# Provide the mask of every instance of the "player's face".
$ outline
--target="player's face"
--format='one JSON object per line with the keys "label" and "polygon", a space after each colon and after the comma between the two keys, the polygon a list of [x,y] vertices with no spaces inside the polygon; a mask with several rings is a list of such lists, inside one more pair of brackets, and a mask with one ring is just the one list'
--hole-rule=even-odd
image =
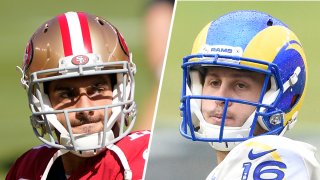
{"label": "player's face", "polygon": [[[110,76],[106,75],[100,75],[96,76],[88,76],[79,78],[75,78],[65,79],[53,81],[49,84],[48,91],[49,96],[53,109],[58,110],[63,110],[77,108],[86,108],[96,106],[103,106],[112,103],[112,85]],[[92,110],[77,112],[70,112],[68,116],[72,129],[73,133],[78,134],[82,134],[84,133],[89,134],[98,132],[102,131],[103,127],[104,113],[104,109],[97,110]],[[57,114],[58,120],[62,123],[64,127],[67,127],[65,116],[64,114]],[[107,111],[110,118],[111,111],[112,110]]]}
{"label": "player's face", "polygon": [[[255,102],[259,100],[260,95],[265,76],[258,73],[227,68],[219,67],[209,67],[207,71],[204,81],[202,95],[224,97],[238,99]],[[239,127],[243,125],[247,118],[253,113],[256,108],[253,106],[246,105],[241,103],[229,102],[228,105],[226,116],[225,126],[235,127]],[[221,123],[224,106],[224,101],[212,100],[202,100],[201,105],[201,109],[204,117],[206,121],[212,124],[216,125],[220,125]]]}

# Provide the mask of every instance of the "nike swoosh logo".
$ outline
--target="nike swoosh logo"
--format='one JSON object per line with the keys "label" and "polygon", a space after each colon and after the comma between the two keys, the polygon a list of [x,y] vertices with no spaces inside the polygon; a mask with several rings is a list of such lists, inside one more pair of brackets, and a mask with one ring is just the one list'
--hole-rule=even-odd
{"label": "nike swoosh logo", "polygon": [[274,149],[270,150],[257,153],[253,153],[253,149],[251,149],[248,155],[248,158],[251,160],[253,160],[263,156],[274,151],[276,151],[276,149]]}

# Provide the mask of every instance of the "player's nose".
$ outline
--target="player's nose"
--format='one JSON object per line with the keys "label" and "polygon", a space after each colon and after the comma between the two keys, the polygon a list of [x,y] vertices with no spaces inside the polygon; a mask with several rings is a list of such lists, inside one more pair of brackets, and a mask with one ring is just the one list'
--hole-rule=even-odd
{"label": "player's nose", "polygon": [[[220,87],[215,91],[215,95],[213,95],[219,97],[224,98],[231,98],[232,96],[228,86],[226,85],[228,84],[222,83]],[[228,106],[231,106],[233,103],[227,100],[215,100],[216,105],[220,106],[224,106],[226,102],[227,104],[228,102]]]}

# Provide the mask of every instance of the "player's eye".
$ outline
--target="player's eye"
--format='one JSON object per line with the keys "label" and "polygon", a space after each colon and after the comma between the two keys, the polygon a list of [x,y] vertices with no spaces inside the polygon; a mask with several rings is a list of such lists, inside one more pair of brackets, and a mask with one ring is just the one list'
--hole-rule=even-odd
{"label": "player's eye", "polygon": [[209,85],[212,87],[217,87],[221,86],[221,81],[219,80],[210,80]]}
{"label": "player's eye", "polygon": [[236,88],[240,89],[244,89],[248,86],[244,83],[239,83],[241,82],[237,83],[236,84]]}
{"label": "player's eye", "polygon": [[59,98],[62,99],[71,99],[75,98],[75,93],[71,90],[62,90],[64,91],[60,91],[57,93]]}
{"label": "player's eye", "polygon": [[91,96],[104,95],[106,91],[107,92],[110,89],[108,85],[109,84],[103,83],[98,83],[93,85],[92,85],[88,87],[87,92],[88,95]]}

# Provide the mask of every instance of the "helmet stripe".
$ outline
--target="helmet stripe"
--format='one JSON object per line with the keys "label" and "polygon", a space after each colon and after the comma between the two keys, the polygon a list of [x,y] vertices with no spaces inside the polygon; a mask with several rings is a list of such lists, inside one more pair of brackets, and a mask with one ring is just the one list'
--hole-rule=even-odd
{"label": "helmet stripe", "polygon": [[205,26],[201,31],[196,38],[196,40],[194,42],[192,50],[192,54],[200,53],[201,49],[202,48],[203,48],[206,43],[206,39],[208,34],[209,28],[211,24],[211,22]]}
{"label": "helmet stripe", "polygon": [[85,52],[84,44],[83,39],[80,23],[77,13],[73,12],[67,12],[69,13],[65,13],[66,18],[67,18],[70,35],[72,48],[73,55],[82,54]]}
{"label": "helmet stripe", "polygon": [[84,46],[86,51],[88,52],[86,53],[92,53],[92,47],[90,33],[88,22],[86,14],[82,12],[78,12],[78,15],[81,27],[83,39]]}
{"label": "helmet stripe", "polygon": [[71,42],[70,34],[67,20],[66,16],[63,14],[61,15],[59,15],[58,18],[60,29],[61,34],[62,38],[64,53],[65,57],[66,56],[72,55],[72,51]]}
{"label": "helmet stripe", "polygon": [[64,14],[59,16],[58,17],[62,38],[64,51],[64,55],[67,56],[88,53],[92,53],[92,46],[90,32],[87,18],[85,13],[68,12]]}

